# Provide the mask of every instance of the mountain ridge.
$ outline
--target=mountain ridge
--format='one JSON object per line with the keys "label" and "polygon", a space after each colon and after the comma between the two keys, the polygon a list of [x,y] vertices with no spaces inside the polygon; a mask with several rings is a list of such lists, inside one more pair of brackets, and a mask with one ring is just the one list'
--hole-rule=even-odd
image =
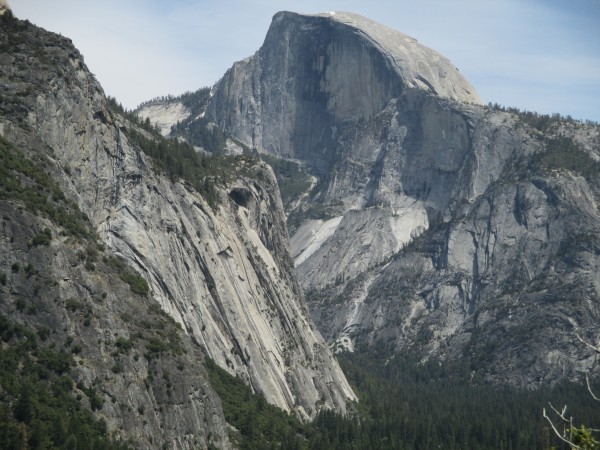
{"label": "mountain ridge", "polygon": [[[33,155],[42,150],[49,152],[53,174],[65,196],[73,200],[89,218],[91,225],[111,252],[124,259],[147,284],[145,288],[155,302],[180,324],[186,337],[223,368],[242,379],[270,402],[306,420],[312,419],[323,409],[345,410],[346,404],[356,398],[330,351],[310,321],[289,257],[286,230],[276,182],[269,167],[244,155],[202,181],[212,190],[213,204],[178,173],[181,167],[170,173],[143,152],[155,147],[177,149],[117,112],[113,111],[100,86],[83,62],[83,58],[69,40],[6,15],[2,21],[1,61],[2,101],[0,108],[0,130],[3,138],[21,146]],[[190,438],[177,445],[192,449],[195,439],[202,439],[206,446],[211,433],[200,422],[188,423]],[[221,433],[226,425],[215,405],[214,432]],[[186,148],[192,164],[202,165],[201,157],[191,148]],[[227,446],[227,436],[219,434],[221,441]],[[158,431],[145,437],[159,439]]]}
{"label": "mountain ridge", "polygon": [[[535,115],[501,111],[472,102],[456,101],[426,87],[410,85],[397,71],[389,70],[387,55],[366,50],[363,29],[372,23],[351,15],[313,15],[277,14],[261,49],[251,57],[235,64],[214,87],[207,114],[219,127],[259,151],[300,162],[317,181],[313,188],[288,205],[288,215],[295,223],[291,242],[300,281],[308,296],[311,314],[330,343],[340,349],[384,347],[391,354],[412,350],[424,358],[467,358],[486,380],[530,387],[563,379],[578,379],[591,365],[589,352],[579,346],[574,333],[596,334],[599,293],[597,276],[598,172],[596,164],[599,149],[598,126],[554,118],[553,125],[537,129]],[[574,236],[583,236],[588,244],[582,246]],[[346,24],[358,20],[359,30]]]}

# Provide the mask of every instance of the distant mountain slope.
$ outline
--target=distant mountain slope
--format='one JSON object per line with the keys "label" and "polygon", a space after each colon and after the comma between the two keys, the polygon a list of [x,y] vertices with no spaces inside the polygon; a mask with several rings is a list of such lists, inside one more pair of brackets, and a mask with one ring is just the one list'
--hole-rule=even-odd
{"label": "distant mountain slope", "polygon": [[371,118],[382,110],[390,100],[411,89],[465,102],[481,103],[476,91],[445,58],[420,44],[414,39],[357,15],[346,13],[310,15],[282,12],[275,15],[262,47],[254,56],[234,64],[216,85],[208,107],[208,115],[217,125],[231,133],[249,146],[264,149],[272,154],[310,161],[318,172],[326,174],[335,158],[339,127],[343,124],[357,123]]}
{"label": "distant mountain slope", "polygon": [[288,207],[289,222],[293,225],[292,250],[301,284],[308,294],[312,314],[326,338],[340,349],[383,347],[388,353],[415,351],[422,357],[467,358],[486,378],[528,387],[565,378],[578,379],[594,360],[576,341],[576,332],[594,339],[598,332],[600,216],[597,209],[600,153],[598,125],[484,108],[472,87],[447,60],[408,37],[350,13],[304,15],[284,12],[276,15],[262,47],[255,55],[236,63],[215,86],[207,109],[210,120],[253,149],[297,161],[315,178],[315,184]]}

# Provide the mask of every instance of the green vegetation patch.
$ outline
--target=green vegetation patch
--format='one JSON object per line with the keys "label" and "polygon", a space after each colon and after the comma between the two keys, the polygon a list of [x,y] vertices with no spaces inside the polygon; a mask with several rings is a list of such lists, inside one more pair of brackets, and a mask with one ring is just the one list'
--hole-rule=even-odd
{"label": "green vegetation patch", "polygon": [[349,446],[337,444],[329,448],[386,449],[547,449],[559,443],[540,413],[549,401],[556,406],[567,404],[579,423],[600,424],[600,411],[584,386],[568,383],[561,384],[553,388],[546,387],[535,390],[524,390],[507,387],[487,385],[479,380],[467,363],[442,363],[435,361],[420,363],[409,357],[397,356],[391,359],[378,358],[371,352],[367,354],[345,354],[339,360],[349,380],[360,397],[361,419],[349,428],[348,419],[334,418],[326,428],[331,443],[344,433],[348,436]]}
{"label": "green vegetation patch", "polygon": [[156,98],[140,105],[140,108],[157,103],[161,104],[165,104],[181,102],[190,112],[189,116],[172,127],[172,134],[178,138],[182,138],[192,146],[202,147],[206,151],[214,155],[221,155],[226,145],[227,136],[221,129],[210,123],[208,119],[204,115],[208,101],[210,97],[210,88],[205,87],[193,92],[187,92],[179,96],[165,96]]}
{"label": "green vegetation patch", "polygon": [[[80,211],[76,204],[66,199],[59,186],[41,166],[48,163],[43,156],[39,156],[40,160],[35,162],[28,158],[0,136],[0,200],[7,200],[19,202],[30,212],[47,218],[61,227],[66,235],[84,238],[92,237],[89,229],[87,216]],[[32,245],[48,245],[52,238],[50,230],[44,230],[41,234],[37,235],[32,242]]]}
{"label": "green vegetation patch", "polygon": [[52,234],[50,229],[46,228],[45,228],[42,233],[40,233],[33,238],[31,242],[31,246],[47,245],[45,246],[50,245],[52,238]]}
{"label": "green vegetation patch", "polygon": [[129,284],[131,291],[142,296],[147,296],[149,292],[149,287],[145,279],[138,273],[128,266],[123,259],[113,256],[108,256],[104,258],[104,263],[115,269],[119,272],[121,280]]}
{"label": "green vegetation patch", "polygon": [[205,360],[212,386],[220,396],[226,420],[238,431],[231,436],[232,441],[242,450],[297,449],[319,448],[321,447],[309,447],[306,434],[309,429],[296,419],[280,409],[267,403],[263,396],[253,394],[251,389],[239,379],[232,376],[218,366],[211,360],[207,358]]}
{"label": "green vegetation patch", "polygon": [[145,358],[149,361],[160,356],[161,353],[168,353],[175,356],[186,353],[181,337],[181,326],[169,315],[162,309],[158,303],[152,302],[147,309],[150,314],[150,319],[145,319],[138,323],[141,330],[133,337],[144,341],[146,350],[144,354]]}
{"label": "green vegetation patch", "polygon": [[194,119],[192,115],[190,118],[182,122],[178,123],[174,126],[174,131],[177,136],[183,138],[192,145],[201,147],[206,151],[216,155],[222,154],[223,150],[226,146],[227,137],[217,126],[210,126],[208,119],[203,117]]}
{"label": "green vegetation patch", "polygon": [[[569,405],[569,410],[578,423],[600,424],[600,411],[584,386],[568,383],[532,390],[525,390],[484,384],[466,363],[419,362],[410,356],[397,356],[391,359],[371,353],[343,354],[339,361],[360,400],[352,414],[346,417],[330,411],[320,412],[312,423],[304,424],[277,408],[267,404],[239,379],[230,375],[210,360],[206,360],[212,386],[221,398],[226,420],[236,429],[231,439],[240,449],[258,449],[403,450],[444,448],[450,450],[473,449],[483,450],[563,448],[542,416],[542,410],[550,402],[556,406]],[[584,439],[588,430],[581,427],[573,431]]]}
{"label": "green vegetation patch", "polygon": [[594,161],[572,138],[564,136],[559,136],[547,140],[544,151],[538,156],[538,160],[541,166],[549,170],[554,170],[565,169],[581,175],[589,180],[597,178],[600,173],[600,162]]}
{"label": "green vegetation patch", "polygon": [[249,156],[209,156],[197,151],[187,143],[163,138],[157,135],[152,139],[135,130],[131,129],[126,132],[130,140],[140,148],[144,153],[153,158],[158,169],[164,171],[172,181],[183,179],[190,183],[205,199],[213,207],[217,204],[218,200],[216,185],[224,185],[233,179],[245,165]]}
{"label": "green vegetation patch", "polygon": [[40,346],[34,332],[23,326],[13,322],[5,316],[0,315],[0,335],[3,343],[0,349],[0,449],[56,449],[60,448],[113,449],[117,450],[130,448],[109,435],[105,421],[96,419],[91,410],[101,407],[92,388],[81,387],[89,400],[90,407],[77,399],[74,381],[69,374],[73,362],[71,354]]}
{"label": "green vegetation patch", "polygon": [[[203,119],[191,121],[186,125],[186,131],[177,132],[177,137],[183,137],[185,141],[177,139],[166,139],[150,124],[149,120],[143,121],[132,112],[125,111],[114,99],[109,99],[109,105],[114,112],[122,115],[139,128],[130,127],[125,132],[129,140],[143,152],[152,158],[155,164],[155,170],[164,172],[173,182],[181,179],[186,181],[207,200],[210,206],[214,208],[218,203],[217,186],[225,186],[234,179],[241,175],[246,176],[255,176],[254,171],[250,170],[259,160],[245,148],[243,155],[223,155],[222,151],[225,146],[225,136],[217,127],[211,126]],[[202,147],[211,154],[196,150],[193,145]],[[193,132],[194,136],[190,136],[188,132]]]}
{"label": "green vegetation patch", "polygon": [[261,154],[261,158],[273,168],[278,182],[282,200],[285,204],[289,201],[294,199],[306,192],[311,188],[311,180],[309,175],[302,170],[299,163],[281,158],[265,154]]}
{"label": "green vegetation patch", "polygon": [[147,283],[143,277],[137,273],[131,271],[127,271],[121,274],[121,279],[128,284],[129,284],[131,291],[137,294],[145,296],[149,293],[149,287]]}

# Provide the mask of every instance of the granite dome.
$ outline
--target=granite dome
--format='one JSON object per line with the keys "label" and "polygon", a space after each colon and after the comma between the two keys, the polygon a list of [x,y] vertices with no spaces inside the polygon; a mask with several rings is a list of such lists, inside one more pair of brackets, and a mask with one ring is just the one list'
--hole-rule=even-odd
{"label": "granite dome", "polygon": [[388,60],[392,69],[397,73],[408,87],[417,88],[442,97],[462,102],[482,104],[482,102],[474,87],[461,75],[458,69],[446,58],[437,52],[421,44],[416,39],[401,32],[385,26],[370,19],[354,13],[337,11],[310,15],[305,15],[288,12],[282,12],[275,15],[273,22],[286,20],[295,15],[308,18],[325,19],[350,28],[362,39],[380,51]]}

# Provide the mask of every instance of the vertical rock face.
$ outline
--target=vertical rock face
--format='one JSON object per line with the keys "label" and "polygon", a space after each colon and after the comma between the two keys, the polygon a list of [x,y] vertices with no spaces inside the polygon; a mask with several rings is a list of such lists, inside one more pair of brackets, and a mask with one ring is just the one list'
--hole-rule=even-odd
{"label": "vertical rock face", "polygon": [[357,15],[346,13],[315,15],[303,15],[287,12],[282,12],[275,15],[262,47],[254,56],[235,64],[216,85],[208,112],[219,126],[231,132],[250,146],[264,149],[273,154],[310,161],[319,172],[327,172],[336,156],[336,128],[343,124],[369,119],[382,110],[391,98],[398,97],[404,90],[414,88],[449,98],[476,103],[481,102],[474,89],[444,57],[417,43],[414,39]]}
{"label": "vertical rock face", "polygon": [[0,121],[4,136],[14,142],[28,129],[53,152],[54,163],[63,170],[58,179],[66,194],[76,200],[102,238],[112,250],[126,259],[146,280],[155,299],[218,364],[241,377],[271,402],[304,418],[314,417],[322,407],[345,411],[346,401],[356,399],[335,359],[310,321],[289,255],[285,218],[274,177],[267,165],[247,163],[228,187],[218,189],[218,205],[213,208],[185,182],[173,182],[152,168],[152,161],[127,139],[130,123],[109,111],[102,89],[84,65],[82,58],[67,40],[20,22],[16,22],[22,41],[17,47],[9,43],[2,48],[1,80],[7,88],[3,94],[12,101],[2,103]]}
{"label": "vertical rock face", "polygon": [[328,221],[329,238],[317,240],[319,245],[293,238],[293,252],[303,287],[309,290],[322,288],[343,278],[353,278],[368,268],[381,263],[427,227],[432,216],[439,215],[450,202],[453,185],[467,152],[470,128],[480,114],[475,106],[465,106],[463,111],[455,110],[450,100],[473,103],[481,103],[475,90],[449,61],[408,36],[351,13],[308,15],[283,12],[275,15],[263,46],[254,56],[235,64],[215,86],[208,110],[215,122],[249,145],[270,153],[302,161],[319,182],[311,197],[297,208],[312,217],[315,204],[327,206],[328,214],[319,220],[304,223],[298,231],[300,236],[318,236],[324,219]]}
{"label": "vertical rock face", "polygon": [[392,352],[415,348],[425,357],[465,357],[487,377],[527,386],[563,378],[575,378],[590,365],[589,355],[576,344],[575,333],[595,336],[599,312],[598,257],[599,234],[598,191],[599,127],[556,120],[543,124],[532,116],[505,113],[482,107],[475,91],[447,60],[404,35],[349,13],[306,15],[277,13],[262,47],[254,56],[235,64],[215,86],[208,110],[215,123],[258,150],[300,161],[317,180],[316,186],[290,206],[289,216],[296,226],[291,249],[303,289],[307,290],[311,312],[325,337],[340,348],[382,346]]}

